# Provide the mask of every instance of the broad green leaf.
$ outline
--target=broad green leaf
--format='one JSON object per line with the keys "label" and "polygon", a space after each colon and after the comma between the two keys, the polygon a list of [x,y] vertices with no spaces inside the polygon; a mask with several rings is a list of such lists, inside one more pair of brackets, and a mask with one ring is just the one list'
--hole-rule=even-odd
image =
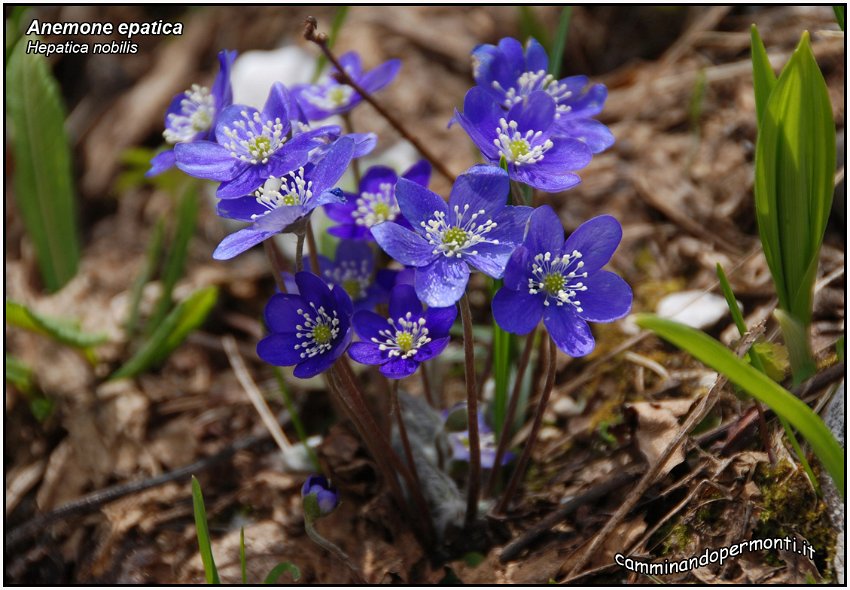
{"label": "broad green leaf", "polygon": [[765,47],[755,24],[751,25],[751,55],[753,71],[753,78],[757,118],[757,123],[761,124],[762,116],[767,104],[768,99],[776,83],[776,77],[769,60]]}
{"label": "broad green leaf", "polygon": [[687,352],[708,366],[724,375],[731,381],[768,406],[780,417],[797,429],[806,439],[832,478],[843,497],[844,491],[844,450],[818,415],[814,413],[808,405],[738,357],[716,340],[706,334],[679,323],[650,314],[637,314],[636,321],[639,326],[652,331],[662,338]]}
{"label": "broad green leaf", "polygon": [[134,376],[163,361],[173,350],[179,346],[190,332],[202,325],[217,300],[218,289],[214,286],[200,289],[191,294],[187,299],[182,302],[162,321],[157,329],[134,356],[108,379],[112,380]]}
{"label": "broad green leaf", "polygon": [[794,384],[798,385],[813,375],[817,368],[813,358],[810,346],[808,326],[803,324],[782,309],[775,309],[773,314],[780,324],[792,369]]}
{"label": "broad green leaf", "polygon": [[49,317],[34,311],[22,304],[7,299],[5,306],[6,322],[11,325],[47,336],[63,344],[82,349],[87,349],[102,344],[107,341],[107,335],[99,333],[87,333],[80,330],[77,323],[69,319]]}
{"label": "broad green leaf", "polygon": [[836,21],[843,32],[845,29],[845,13],[846,5],[834,5],[833,9],[836,16]]}
{"label": "broad green leaf", "polygon": [[243,585],[247,583],[247,565],[245,547],[244,531],[244,527],[240,527],[240,560],[241,580]]}
{"label": "broad green leaf", "polygon": [[206,580],[208,584],[221,584],[220,580],[213,556],[204,501],[200,485],[195,476],[192,476],[192,492],[194,515],[200,553],[205,573]]}
{"label": "broad green leaf", "polygon": [[48,291],[57,291],[77,273],[80,251],[76,222],[75,200],[69,142],[64,128],[65,112],[58,85],[43,54],[26,54],[27,37],[22,37],[12,51],[6,71],[6,111],[13,142],[14,164],[12,168],[15,201],[28,235],[33,244],[44,284]]}
{"label": "broad green leaf", "polygon": [[160,324],[172,305],[172,296],[175,285],[182,276],[188,252],[189,243],[195,229],[199,205],[197,190],[197,185],[193,183],[183,195],[178,208],[174,235],[162,275],[162,293],[148,321],[147,328],[147,333],[153,333]]}
{"label": "broad green leaf", "polygon": [[551,50],[549,68],[549,73],[559,80],[562,64],[571,16],[572,7],[568,5],[562,8],[556,37]]}
{"label": "broad green leaf", "polygon": [[269,573],[263,583],[264,584],[275,584],[279,578],[284,572],[288,572],[292,577],[293,581],[297,582],[301,577],[300,568],[289,562],[283,562],[276,565]]}
{"label": "broad green leaf", "polygon": [[[339,32],[346,19],[350,6],[337,6],[328,35],[327,47],[332,49]],[[314,84],[318,81],[327,63],[327,59],[323,52],[317,59],[312,80]]]}

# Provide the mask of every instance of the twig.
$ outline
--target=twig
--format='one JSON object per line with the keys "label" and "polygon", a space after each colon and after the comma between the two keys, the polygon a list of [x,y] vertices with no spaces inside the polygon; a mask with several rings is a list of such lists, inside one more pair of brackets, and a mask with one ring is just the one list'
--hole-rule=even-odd
{"label": "twig", "polygon": [[481,469],[479,433],[478,428],[478,411],[477,407],[478,397],[476,382],[472,318],[467,294],[465,292],[458,303],[462,319],[465,368],[465,379],[467,395],[467,405],[468,435],[470,454],[465,525],[470,526],[477,516]]}
{"label": "twig", "polygon": [[237,344],[232,335],[226,335],[221,338],[222,345],[236,376],[261,418],[267,429],[284,455],[284,460],[288,458],[292,445],[288,439],[266,403],[260,391],[252,379],[238,350]]}
{"label": "twig", "polygon": [[4,546],[7,551],[39,533],[43,532],[44,528],[57,521],[94,512],[104,505],[124,497],[188,477],[206,470],[229,458],[237,452],[251,448],[268,441],[270,437],[266,434],[258,436],[250,436],[237,441],[215,454],[201,459],[191,464],[152,478],[118,484],[92,493],[64,505],[50,512],[37,516],[6,534]]}
{"label": "twig", "polygon": [[327,58],[337,70],[339,81],[351,87],[382,116],[431,163],[438,172],[452,183],[457,179],[447,168],[444,164],[413,135],[408,131],[398,119],[389,112],[358,84],[348,74],[328,46],[328,36],[324,33],[317,33],[317,20],[311,16],[305,19],[304,28],[304,38],[318,45]]}

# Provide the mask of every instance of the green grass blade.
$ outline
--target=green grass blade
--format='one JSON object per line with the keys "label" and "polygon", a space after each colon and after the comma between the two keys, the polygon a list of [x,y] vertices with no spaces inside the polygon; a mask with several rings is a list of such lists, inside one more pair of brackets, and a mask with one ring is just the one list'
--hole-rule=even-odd
{"label": "green grass blade", "polygon": [[[492,355],[492,373],[494,380],[494,395],[492,407],[493,428],[495,432],[501,432],[507,410],[509,390],[509,384],[511,369],[511,335],[504,331],[493,319],[492,326],[493,332]],[[502,281],[498,279],[492,281],[491,298],[502,285]]]}
{"label": "green grass blade", "polygon": [[163,291],[147,324],[147,330],[149,334],[155,331],[173,304],[172,298],[174,287],[183,274],[190,241],[195,229],[199,206],[197,186],[194,182],[184,193],[179,205],[177,213],[177,219],[174,236],[162,276]]}
{"label": "green grass blade", "polygon": [[275,584],[280,576],[285,572],[289,572],[291,574],[293,581],[298,581],[301,577],[300,568],[289,562],[283,562],[276,565],[269,573],[263,583],[264,584]]}
{"label": "green grass blade", "polygon": [[48,291],[57,291],[77,273],[80,249],[76,224],[75,197],[72,176],[71,152],[64,127],[65,113],[58,85],[44,55],[25,53],[28,38],[22,37],[12,51],[6,71],[6,112],[12,135],[14,160],[13,172],[15,201],[28,235],[33,244],[44,284]]}
{"label": "green grass blade", "polygon": [[526,40],[530,38],[536,39],[549,54],[551,50],[551,43],[548,32],[535,13],[533,7],[528,5],[518,6],[519,16],[520,38]]}
{"label": "green grass blade", "polygon": [[8,300],[5,303],[5,319],[8,324],[44,335],[60,343],[80,349],[88,349],[100,345],[107,341],[107,335],[100,333],[89,333],[79,330],[77,323],[68,319],[51,317],[36,312],[22,304]]}
{"label": "green grass blade", "polygon": [[206,580],[208,584],[221,584],[220,580],[213,556],[204,501],[200,485],[196,478],[192,475],[192,492],[194,515],[195,522],[200,552],[204,568]]}
{"label": "green grass blade", "polygon": [[[328,35],[328,40],[327,44],[328,48],[332,49],[336,38],[340,30],[346,19],[350,7],[343,5],[336,8]],[[327,64],[327,59],[323,52],[317,59],[312,81],[313,85],[318,81]]]}
{"label": "green grass blade", "polygon": [[[734,322],[742,338],[747,332],[747,328],[733,292],[722,266],[718,263],[716,266],[716,271],[724,297]],[[754,345],[748,352],[748,357],[752,365],[762,373],[766,373],[765,367]]]}
{"label": "green grass blade", "polygon": [[846,30],[845,29],[845,5],[834,5],[833,8],[836,18],[838,24],[842,31]]}
{"label": "green grass blade", "polygon": [[240,527],[240,560],[241,580],[243,585],[247,583],[247,564],[245,548],[244,527]]}
{"label": "green grass blade", "polygon": [[152,279],[157,263],[162,255],[164,236],[164,219],[160,219],[155,226],[149,243],[144,266],[135,281],[131,289],[130,302],[130,307],[125,325],[125,329],[128,339],[132,338],[138,329],[139,309],[143,292],[145,285]]}
{"label": "green grass blade", "polygon": [[783,310],[777,309],[773,312],[780,325],[788,352],[794,384],[798,385],[813,375],[817,368],[811,352],[808,327]]}
{"label": "green grass blade", "polygon": [[766,107],[768,99],[776,83],[776,77],[767,55],[765,47],[755,24],[751,25],[751,54],[753,74],[753,80],[756,106],[757,120],[760,126],[763,113]]}
{"label": "green grass blade", "polygon": [[556,37],[551,50],[550,58],[549,73],[559,80],[562,64],[571,16],[572,6],[565,6],[562,8]]}
{"label": "green grass blade", "polygon": [[216,287],[212,286],[197,290],[175,308],[161,323],[155,332],[132,358],[108,379],[112,380],[134,376],[163,361],[175,348],[180,345],[189,333],[203,324],[216,302],[218,291]]}
{"label": "green grass blade", "polygon": [[725,376],[731,381],[765,404],[800,432],[806,439],[832,478],[843,497],[844,491],[844,450],[818,415],[802,401],[738,357],[716,340],[704,333],[678,323],[649,314],[637,314],[636,321],[639,326],[649,330],[687,352],[702,362]]}

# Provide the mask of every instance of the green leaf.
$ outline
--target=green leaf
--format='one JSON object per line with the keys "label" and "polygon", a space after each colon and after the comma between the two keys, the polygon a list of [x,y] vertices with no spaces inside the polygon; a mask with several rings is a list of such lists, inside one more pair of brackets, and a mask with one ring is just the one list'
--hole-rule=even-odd
{"label": "green leaf", "polygon": [[[492,372],[494,380],[494,394],[492,407],[493,417],[493,428],[496,433],[500,433],[503,425],[508,404],[510,375],[511,371],[511,335],[504,331],[493,319],[492,326],[493,332],[492,355]],[[495,294],[502,285],[501,279],[492,280],[491,291],[491,296]]]}
{"label": "green leaf", "polygon": [[[328,35],[327,48],[332,49],[339,32],[346,19],[350,6],[337,6]],[[323,52],[317,59],[312,81],[314,85],[319,79],[327,63],[327,59]]]}
{"label": "green leaf", "polygon": [[46,59],[42,54],[26,54],[27,37],[22,37],[12,51],[6,71],[7,118],[12,133],[14,161],[13,172],[15,201],[29,238],[33,243],[44,285],[51,292],[56,291],[69,281],[77,272],[80,250],[76,224],[75,200],[69,144],[64,127],[65,113],[58,84],[53,77]]}
{"label": "green leaf", "polygon": [[276,565],[269,573],[263,583],[266,584],[275,584],[280,576],[285,572],[289,572],[291,574],[293,581],[298,581],[301,577],[300,568],[289,562],[283,562]]}
{"label": "green leaf", "polygon": [[833,5],[833,8],[836,18],[837,23],[843,32],[845,29],[845,5]]}
{"label": "green leaf", "polygon": [[816,371],[816,365],[812,356],[809,340],[809,331],[808,326],[804,325],[785,311],[777,309],[772,313],[780,324],[787,349],[792,371],[794,384],[798,385],[813,375]]}
{"label": "green leaf", "polygon": [[467,566],[474,568],[480,565],[485,559],[485,555],[476,551],[472,551],[465,554],[462,559]]}
{"label": "green leaf", "polygon": [[194,232],[199,206],[197,190],[197,185],[193,183],[183,195],[178,208],[176,226],[174,236],[162,276],[163,291],[147,324],[147,332],[152,334],[160,324],[172,305],[173,290],[183,273],[188,252],[189,243]]}
{"label": "green leaf", "polygon": [[767,55],[765,47],[755,24],[751,25],[751,55],[753,71],[753,78],[757,117],[757,121],[760,126],[762,118],[768,99],[776,83],[776,77]]}
{"label": "green leaf", "polygon": [[548,32],[535,13],[534,7],[527,5],[518,6],[519,14],[520,35],[522,39],[534,38],[541,44],[548,53],[551,49],[551,44]]}
{"label": "green leaf", "polygon": [[818,415],[814,413],[808,405],[738,357],[716,340],[704,333],[673,321],[650,314],[636,314],[636,321],[639,326],[652,331],[665,340],[686,351],[702,362],[725,376],[731,381],[768,406],[779,416],[788,422],[804,436],[832,478],[843,497],[844,491],[844,450]]}
{"label": "green leaf", "polygon": [[192,476],[192,491],[194,515],[195,522],[200,552],[205,573],[206,580],[208,584],[221,584],[220,580],[213,556],[204,501],[200,485],[195,476]]}
{"label": "green leaf", "polygon": [[753,366],[770,377],[773,381],[780,382],[785,378],[789,368],[789,356],[787,348],[778,343],[758,341],[752,345],[749,355],[756,355],[760,362],[760,366],[754,363]]}
{"label": "green leaf", "polygon": [[243,585],[247,583],[247,565],[245,547],[244,531],[244,527],[240,527],[240,560],[241,580]]}
{"label": "green leaf", "polygon": [[181,303],[164,319],[154,333],[133,357],[108,379],[112,380],[134,376],[163,361],[172,351],[180,345],[190,332],[202,325],[217,300],[218,289],[212,286],[197,290]]}
{"label": "green leaf", "polygon": [[32,369],[12,355],[5,354],[5,380],[12,385],[22,393],[26,395],[32,391],[34,386],[33,373]]}
{"label": "green leaf", "polygon": [[107,335],[100,333],[87,333],[80,330],[77,322],[62,318],[56,318],[43,315],[34,311],[22,304],[7,299],[5,306],[6,322],[11,325],[41,334],[49,337],[60,343],[77,348],[86,349],[102,344],[108,340]]}
{"label": "green leaf", "polygon": [[549,73],[559,80],[571,16],[572,6],[564,6],[561,11],[558,29],[554,43],[550,55]]}

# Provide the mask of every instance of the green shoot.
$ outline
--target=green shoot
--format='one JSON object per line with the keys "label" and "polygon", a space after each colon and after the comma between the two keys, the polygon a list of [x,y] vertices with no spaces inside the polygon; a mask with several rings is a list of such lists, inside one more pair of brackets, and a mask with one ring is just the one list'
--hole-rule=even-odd
{"label": "green shoot", "polygon": [[214,559],[211,546],[204,500],[199,482],[193,475],[192,477],[192,491],[194,516],[200,552],[204,568],[206,580],[208,584],[219,584],[221,583]]}

